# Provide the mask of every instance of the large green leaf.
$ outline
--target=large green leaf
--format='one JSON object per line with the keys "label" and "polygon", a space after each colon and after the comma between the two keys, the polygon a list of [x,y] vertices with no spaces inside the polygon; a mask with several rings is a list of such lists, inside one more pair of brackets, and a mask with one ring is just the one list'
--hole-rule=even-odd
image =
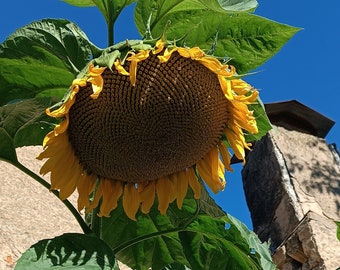
{"label": "large green leaf", "polygon": [[[279,23],[248,13],[237,13],[218,12],[202,7],[203,3],[194,4],[199,0],[173,1],[166,2],[163,0],[148,0],[138,2],[135,11],[135,19],[138,30],[143,35],[148,32],[154,38],[160,37],[166,28],[166,38],[169,40],[175,40],[185,36],[184,43],[188,47],[198,46],[209,54],[228,59],[232,59],[230,63],[234,65],[237,69],[238,73],[245,73],[258,67],[278,52],[281,48],[299,29],[294,27]],[[171,24],[165,28],[169,21]]]}
{"label": "large green leaf", "polygon": [[78,269],[95,270],[99,269],[106,270],[112,269],[119,270],[119,268],[112,251],[105,242],[96,237],[83,234],[69,233],[50,239],[42,240],[35,244],[23,254],[16,264],[16,269],[20,270],[35,269]]}
{"label": "large green leaf", "polygon": [[19,99],[32,98],[38,95],[43,96],[56,96],[61,98],[75,77],[91,58],[92,52],[95,48],[87,38],[85,34],[74,24],[66,20],[61,20],[48,19],[40,21],[34,22],[24,27],[19,29],[7,38],[0,46],[0,93],[1,97],[0,106],[12,100]]}
{"label": "large green leaf", "polygon": [[44,137],[48,132],[54,128],[55,119],[48,117],[45,113],[45,109],[55,103],[57,99],[49,98],[35,98],[16,102],[0,107],[0,128],[4,129],[8,135],[12,140],[13,146],[18,147],[32,145],[41,145]]}
{"label": "large green leaf", "polygon": [[207,6],[210,9],[214,11],[221,12],[242,12],[246,11],[249,12],[254,10],[258,5],[257,1],[255,0],[200,0],[200,2]]}
{"label": "large green leaf", "polygon": [[[120,202],[118,208],[111,212],[111,217],[102,219],[101,236],[113,249],[118,259],[134,269],[181,269],[193,269],[198,270],[203,269],[276,269],[271,261],[267,245],[263,248],[257,236],[238,221],[228,216],[215,203],[204,189],[201,200],[197,201],[193,199],[193,194],[189,192],[180,211],[175,203],[171,204],[166,215],[160,215],[155,205],[148,215],[137,213],[137,222],[129,220],[124,213]],[[263,264],[268,267],[263,268]]]}

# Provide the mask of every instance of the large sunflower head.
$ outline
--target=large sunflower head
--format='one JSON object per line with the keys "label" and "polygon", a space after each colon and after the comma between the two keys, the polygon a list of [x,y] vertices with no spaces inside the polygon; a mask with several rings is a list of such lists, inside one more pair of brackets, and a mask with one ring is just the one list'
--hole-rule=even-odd
{"label": "large sunflower head", "polygon": [[40,172],[44,174],[51,172],[51,188],[60,190],[60,199],[65,199],[77,189],[79,194],[78,203],[79,211],[85,207],[88,211],[100,205],[100,216],[109,216],[111,210],[115,209],[121,195],[125,212],[129,218],[134,219],[139,209],[146,214],[157,200],[159,212],[165,213],[170,203],[176,200],[180,209],[189,187],[193,190],[195,199],[200,199],[200,179],[204,180],[214,193],[224,189],[225,184],[224,173],[225,169],[230,170],[230,155],[227,147],[231,147],[237,158],[244,161],[246,149],[250,146],[245,140],[244,132],[258,133],[256,121],[247,105],[257,100],[258,92],[245,82],[237,77],[234,68],[211,56],[207,56],[200,48],[178,47],[161,40],[153,47],[147,46],[142,49],[130,48],[127,53],[123,54],[116,50],[99,59],[92,61],[83,75],[74,80],[68,94],[58,109],[53,110],[47,109],[47,115],[61,119],[60,123],[45,137],[43,144],[44,150],[37,159],[47,159]]}

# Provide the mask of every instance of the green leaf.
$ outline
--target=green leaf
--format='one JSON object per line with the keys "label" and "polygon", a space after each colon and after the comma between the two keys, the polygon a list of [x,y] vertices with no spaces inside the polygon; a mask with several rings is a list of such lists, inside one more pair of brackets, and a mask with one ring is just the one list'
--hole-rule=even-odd
{"label": "green leaf", "polygon": [[85,270],[110,269],[119,270],[117,262],[112,251],[105,242],[96,237],[83,234],[69,233],[50,239],[42,240],[35,244],[23,254],[16,264],[16,269],[20,270],[35,269],[68,269],[87,269]]}
{"label": "green leaf", "polygon": [[[198,269],[274,269],[274,265],[271,261],[267,245],[263,247],[256,235],[240,225],[241,223],[225,214],[203,188],[200,202],[194,199],[190,190],[180,211],[174,202],[169,207],[166,215],[159,214],[156,204],[147,215],[141,213],[137,213],[137,222],[129,220],[125,214],[120,200],[118,208],[111,212],[111,218],[103,218],[101,235],[103,240],[107,242],[113,249],[118,259],[133,269]],[[267,268],[262,268],[262,257],[266,263]],[[252,240],[247,240],[250,234]]]}
{"label": "green leaf", "polygon": [[340,242],[340,222],[335,221],[335,222],[337,226],[337,237]]}
{"label": "green leaf", "polygon": [[191,269],[186,266],[182,264],[176,262],[172,264],[166,266],[163,270],[189,270]]}
{"label": "green leaf", "polygon": [[254,11],[258,4],[256,0],[200,0],[201,3],[205,5],[210,9],[214,11],[221,12],[247,12]]}
{"label": "green leaf", "polygon": [[266,135],[268,131],[272,129],[272,126],[267,115],[265,111],[264,105],[260,99],[258,99],[258,101],[259,102],[248,105],[249,110],[254,112],[253,113],[254,118],[255,117],[259,132],[256,134],[248,134],[250,133],[245,134],[245,138],[247,142],[252,142],[256,141],[260,139],[265,135]]}
{"label": "green leaf", "polygon": [[[166,28],[166,38],[169,40],[175,40],[184,37],[184,44],[189,47],[198,46],[208,54],[227,59],[231,59],[230,63],[235,66],[239,74],[246,73],[260,66],[279,51],[282,46],[300,29],[272,21],[252,14],[244,13],[235,14],[235,13],[218,12],[203,8],[201,3],[196,5],[194,0],[190,1],[172,1],[166,4],[161,1],[146,0],[138,2],[135,11],[135,19],[138,30],[143,35],[149,32],[154,39],[160,37]],[[171,24],[165,28],[170,20]]]}
{"label": "green leaf", "polygon": [[94,0],[61,0],[71,5],[81,7],[88,7],[95,6],[94,2],[92,1]]}
{"label": "green leaf", "polygon": [[91,49],[94,49],[94,45],[90,43],[85,34],[74,24],[66,20],[61,20],[47,19],[40,21],[34,22],[19,29],[7,38],[0,46],[0,92],[1,98],[0,105],[3,105],[12,100],[32,98],[36,96],[56,96],[61,98],[79,71],[84,68],[91,57]]}
{"label": "green leaf", "polygon": [[56,120],[50,117],[45,114],[45,109],[49,107],[56,102],[56,99],[50,98],[37,98],[20,101],[0,107],[0,127],[5,130],[9,137],[12,139],[14,147],[18,147],[32,145],[41,145],[45,135],[54,128],[54,124]]}
{"label": "green leaf", "polygon": [[17,157],[13,141],[4,128],[0,127],[0,160],[2,160],[11,163],[16,163],[17,161]]}

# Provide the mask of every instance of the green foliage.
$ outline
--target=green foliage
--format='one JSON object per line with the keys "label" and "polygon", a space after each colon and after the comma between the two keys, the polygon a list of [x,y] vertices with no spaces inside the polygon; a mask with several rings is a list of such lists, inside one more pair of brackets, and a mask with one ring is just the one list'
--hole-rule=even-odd
{"label": "green foliage", "polygon": [[175,203],[171,204],[166,215],[161,215],[155,205],[147,215],[141,213],[137,214],[137,222],[130,220],[124,213],[121,204],[111,214],[111,218],[103,218],[101,229],[102,239],[112,247],[118,259],[134,269],[165,269],[187,269],[222,269],[275,269],[270,257],[268,246],[261,243],[255,234],[247,229],[241,222],[224,213],[221,209],[211,198],[202,185],[203,193],[200,201],[194,200],[192,193],[188,194],[180,211]]}
{"label": "green foliage", "polygon": [[254,11],[258,4],[256,0],[199,0],[199,3],[200,2],[210,9],[217,12],[242,12],[246,11],[247,12]]}
{"label": "green foliage", "polygon": [[259,132],[256,134],[245,134],[245,138],[247,142],[253,142],[258,140],[262,138],[268,131],[272,129],[272,126],[265,111],[264,106],[261,100],[259,98],[258,101],[259,102],[248,105],[249,109],[249,110],[253,111],[253,114],[256,120],[257,125]]}
{"label": "green foliage", "polygon": [[18,147],[32,145],[41,145],[45,135],[54,128],[55,119],[48,117],[45,113],[45,109],[53,105],[56,101],[56,99],[50,98],[35,98],[16,102],[0,107],[0,126],[8,135],[12,140],[14,147]]}
{"label": "green foliage", "polygon": [[17,263],[15,269],[21,270],[33,269],[31,270],[44,269],[78,269],[95,270],[99,269],[106,270],[119,270],[119,268],[112,251],[105,242],[96,237],[82,234],[69,233],[50,239],[42,240],[35,244],[23,254]]}
{"label": "green foliage", "polygon": [[123,9],[127,6],[136,1],[134,0],[84,0],[86,1],[80,0],[62,0],[72,5],[83,7],[96,6],[100,10],[106,21],[108,29],[108,41],[109,45],[113,45],[113,26],[116,20]]}
{"label": "green foliage", "polygon": [[335,222],[337,226],[337,238],[340,242],[340,222]]}
{"label": "green foliage", "polygon": [[[168,40],[175,40],[185,36],[183,40],[186,46],[192,47],[197,45],[208,53],[222,58],[231,59],[231,64],[235,66],[239,74],[243,74],[260,66],[279,51],[282,46],[300,29],[279,23],[248,13],[243,13],[217,12],[199,4],[193,5],[191,0],[183,1],[147,0],[138,2],[135,11],[135,21],[138,29],[141,35],[152,36],[154,39],[160,37],[165,29],[165,35]],[[170,25],[166,27],[169,21]]]}
{"label": "green foliage", "polygon": [[45,96],[49,97],[54,96],[61,98],[75,77],[91,58],[92,52],[95,48],[89,41],[84,33],[74,23],[64,20],[45,19],[45,20],[34,22],[26,26],[19,29],[7,38],[0,46],[0,93],[1,97],[0,106],[5,104],[11,100],[33,98],[37,96]]}

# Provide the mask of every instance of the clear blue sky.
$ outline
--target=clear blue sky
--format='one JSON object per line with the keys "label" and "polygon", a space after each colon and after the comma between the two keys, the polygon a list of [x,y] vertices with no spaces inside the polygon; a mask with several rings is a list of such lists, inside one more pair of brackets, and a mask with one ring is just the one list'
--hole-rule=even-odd
{"label": "clear blue sky", "polygon": [[[339,20],[340,0],[330,0],[323,3],[314,1],[302,0],[287,0],[265,1],[258,0],[259,6],[255,14],[283,23],[303,28],[303,30],[299,32],[285,45],[281,51],[260,68],[261,72],[250,76],[246,80],[261,91],[260,93],[262,100],[266,103],[295,99],[330,118],[337,122],[325,139],[330,143],[339,143],[340,127],[339,101],[340,97],[339,63],[340,59],[340,35]],[[44,18],[65,18],[78,24],[88,36],[93,43],[100,47],[106,47],[106,28],[104,20],[99,11],[94,8],[79,8],[73,7],[59,0],[18,0],[14,1],[3,1],[1,5],[2,13],[0,17],[0,42],[3,42],[6,37],[18,28],[36,20]],[[214,197],[223,209],[245,223],[248,227],[252,228],[250,217],[244,198],[240,173],[241,165],[235,165],[235,172],[227,174],[227,186],[225,191]],[[132,9],[128,8],[121,15],[116,26],[115,42],[127,39],[133,39],[138,37],[132,17]]]}

